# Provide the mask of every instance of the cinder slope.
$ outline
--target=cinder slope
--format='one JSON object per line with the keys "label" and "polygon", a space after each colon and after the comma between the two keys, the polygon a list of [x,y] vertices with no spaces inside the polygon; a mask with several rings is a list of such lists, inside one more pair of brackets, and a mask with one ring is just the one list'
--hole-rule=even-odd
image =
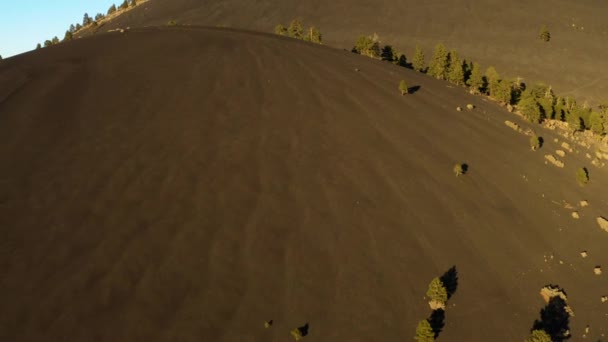
{"label": "cinder slope", "polygon": [[[527,81],[544,81],[552,85],[558,94],[575,96],[581,100],[589,99],[592,104],[598,101],[607,100],[608,86],[608,49],[605,43],[608,33],[606,18],[608,3],[604,1],[588,0],[575,1],[559,0],[550,2],[535,0],[519,0],[507,2],[496,0],[461,0],[401,1],[375,0],[295,1],[291,0],[271,1],[225,0],[220,1],[180,0],[153,0],[122,16],[101,29],[130,26],[165,25],[170,18],[182,24],[217,25],[271,32],[277,23],[287,23],[298,16],[306,24],[320,27],[328,44],[350,49],[359,35],[377,32],[386,43],[394,45],[411,57],[416,43],[426,50],[428,59],[435,44],[442,42],[465,56],[481,63],[485,67],[493,65],[502,73],[511,77],[521,76]],[[552,41],[547,44],[537,39],[540,27],[547,24],[552,34]]]}
{"label": "cinder slope", "polygon": [[[593,265],[608,260],[607,236],[593,221],[606,207],[606,171],[591,169],[592,181],[585,189],[575,184],[574,169],[586,161],[569,155],[564,170],[542,163],[544,151],[530,152],[527,139],[502,124],[514,117],[488,102],[411,71],[342,51],[262,34],[199,28],[173,28],[104,34],[17,56],[0,65],[0,229],[0,341],[254,341],[287,340],[289,330],[309,322],[311,341],[373,341],[410,340],[419,321],[431,313],[424,297],[428,282],[455,264],[459,273],[459,287],[449,303],[442,341],[520,341],[526,336],[543,303],[537,291],[548,282],[563,286],[576,313],[570,329],[578,337],[586,324],[592,324],[592,341],[605,334],[607,307],[598,300],[605,290],[606,276],[593,276]],[[591,203],[577,222],[552,201],[575,202],[584,198]],[[397,86],[401,78],[420,88],[414,95],[399,96]],[[451,169],[456,161],[470,164],[469,174],[456,178]],[[469,102],[478,105],[474,111],[458,113],[453,109]],[[552,136],[546,133],[547,149],[554,149]],[[271,329],[263,329],[264,320],[276,322]],[[578,251],[587,249],[589,257],[581,260]]]}

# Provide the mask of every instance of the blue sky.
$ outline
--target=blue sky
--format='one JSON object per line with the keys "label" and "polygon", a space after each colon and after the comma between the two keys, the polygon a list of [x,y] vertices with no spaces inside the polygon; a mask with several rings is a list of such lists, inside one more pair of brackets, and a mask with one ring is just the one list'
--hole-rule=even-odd
{"label": "blue sky", "polygon": [[81,23],[85,12],[93,17],[98,13],[106,14],[109,7],[113,4],[119,5],[123,0],[0,0],[0,55],[5,58],[31,50],[35,49],[37,43],[42,43],[46,40],[56,36],[60,39],[63,39],[65,32],[71,24]]}

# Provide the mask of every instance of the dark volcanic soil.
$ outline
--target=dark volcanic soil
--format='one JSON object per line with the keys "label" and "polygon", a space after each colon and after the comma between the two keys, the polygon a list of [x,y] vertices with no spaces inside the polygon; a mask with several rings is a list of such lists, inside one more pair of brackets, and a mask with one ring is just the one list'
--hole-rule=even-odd
{"label": "dark volcanic soil", "polygon": [[[425,49],[427,58],[431,56],[433,48],[439,41],[456,50],[464,57],[481,63],[483,67],[495,66],[500,73],[513,78],[520,76],[527,82],[543,81],[551,84],[559,95],[574,95],[582,102],[587,99],[593,104],[599,101],[608,101],[608,48],[605,42],[608,37],[608,2],[595,0],[555,0],[550,2],[537,0],[518,0],[506,2],[501,0],[430,0],[424,1],[402,0],[336,0],[330,1],[312,0],[304,1],[284,0],[278,1],[220,0],[152,0],[120,17],[99,30],[118,27],[137,27],[151,25],[164,25],[171,19],[183,24],[236,27],[271,32],[278,23],[286,24],[298,16],[305,24],[319,26],[328,45],[351,49],[359,35],[377,32],[385,43],[394,45],[409,57],[413,56],[416,43]],[[537,39],[542,24],[549,26],[552,38],[549,44]]]}
{"label": "dark volcanic soil", "polygon": [[[607,275],[593,276],[593,266],[608,263],[608,234],[599,230],[594,218],[607,212],[607,172],[590,166],[591,181],[585,188],[575,184],[575,169],[590,162],[576,153],[566,155],[564,170],[544,163],[543,155],[556,149],[551,133],[540,131],[547,143],[539,152],[529,151],[528,138],[504,126],[504,120],[519,120],[490,102],[407,69],[341,51],[269,35],[227,30],[177,27],[103,34],[17,56],[0,64],[0,326],[1,341],[288,341],[290,330],[309,322],[307,341],[391,341],[412,339],[417,322],[431,313],[424,297],[429,281],[455,265],[459,276],[458,288],[449,302],[441,341],[523,341],[543,305],[539,289],[550,282],[564,286],[575,314],[570,327],[577,341],[588,323],[591,327],[590,341],[607,334],[608,305],[599,302],[606,293]],[[575,204],[585,198],[590,204],[575,221],[560,202]],[[419,88],[413,95],[400,96],[397,88],[400,78]],[[457,161],[469,164],[469,174],[456,178],[451,169]],[[468,102],[478,106],[474,111],[455,111]],[[271,318],[275,325],[265,330],[263,323]],[[585,260],[578,255],[584,248],[590,255]]]}

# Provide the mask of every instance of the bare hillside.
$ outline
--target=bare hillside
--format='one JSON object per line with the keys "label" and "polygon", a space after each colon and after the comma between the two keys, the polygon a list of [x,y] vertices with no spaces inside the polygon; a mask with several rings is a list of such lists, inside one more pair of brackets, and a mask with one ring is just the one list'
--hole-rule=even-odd
{"label": "bare hillside", "polygon": [[[140,29],[102,34],[16,56],[0,64],[0,303],[0,341],[281,341],[290,339],[289,331],[308,322],[310,329],[306,341],[378,341],[411,340],[418,322],[431,312],[424,297],[429,281],[456,265],[459,285],[447,305],[442,341],[523,341],[544,303],[538,292],[544,284],[555,283],[565,288],[576,315],[569,326],[577,341],[590,324],[589,341],[606,335],[608,305],[599,301],[606,292],[606,274],[595,276],[592,268],[608,261],[607,233],[599,229],[594,219],[607,213],[608,202],[601,190],[608,185],[605,169],[590,168],[591,182],[584,188],[575,183],[575,170],[589,162],[581,154],[567,153],[563,170],[544,162],[544,155],[558,148],[551,133],[540,131],[546,145],[532,153],[527,138],[504,125],[506,119],[528,126],[496,105],[413,71],[342,51],[266,34],[194,27]],[[414,93],[402,97],[396,89],[401,79],[407,80]],[[470,165],[466,175],[455,177],[452,168],[456,162]],[[576,207],[581,219],[572,219],[564,201]],[[455,111],[468,103],[476,105],[474,110]],[[578,208],[580,200],[588,200],[589,207]],[[271,318],[275,323],[266,330],[263,324]]]}

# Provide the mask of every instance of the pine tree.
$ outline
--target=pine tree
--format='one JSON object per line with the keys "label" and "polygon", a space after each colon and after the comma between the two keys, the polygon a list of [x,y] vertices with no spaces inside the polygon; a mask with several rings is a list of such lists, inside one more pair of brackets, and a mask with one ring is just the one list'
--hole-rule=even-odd
{"label": "pine tree", "polygon": [[471,75],[468,81],[468,85],[469,85],[473,93],[477,94],[478,93],[482,92],[485,88],[485,81],[484,76],[482,72],[481,67],[478,63],[472,63]]}
{"label": "pine tree", "polygon": [[117,10],[115,5],[113,3],[112,7],[111,5],[107,12],[107,15],[111,15],[113,13],[117,11],[115,10]]}
{"label": "pine tree", "polygon": [[459,85],[464,85],[464,71],[463,64],[456,52],[456,51],[452,50],[449,54],[449,59],[450,63],[449,67],[448,80],[452,83]]}
{"label": "pine tree", "polygon": [[73,35],[70,31],[66,31],[63,41],[68,41],[72,40],[73,36]]}
{"label": "pine tree", "polygon": [[278,26],[275,26],[274,32],[279,35],[286,36],[287,34],[287,29],[284,25],[280,24],[276,25]]}
{"label": "pine tree", "polygon": [[59,43],[60,41],[59,40],[57,36],[56,36],[54,37],[53,37],[51,41],[52,45],[60,44]]}
{"label": "pine tree", "polygon": [[447,300],[447,291],[444,285],[438,277],[437,277],[432,280],[426,293],[427,297],[434,301],[441,303],[445,303]]}
{"label": "pine tree", "polygon": [[82,27],[80,23],[77,23],[76,26],[76,31],[78,31],[82,29]]}
{"label": "pine tree", "polygon": [[543,330],[533,330],[530,336],[530,337],[527,338],[525,342],[552,342],[551,337]]}
{"label": "pine tree", "polygon": [[119,7],[119,9],[123,10],[128,8],[128,0],[124,0],[122,4]]}
{"label": "pine tree", "polygon": [[89,13],[85,13],[83,18],[83,22],[82,25],[85,26],[89,25],[91,22],[92,21],[88,14]]}
{"label": "pine tree", "polygon": [[404,95],[409,93],[409,89],[405,80],[401,80],[399,85],[399,89],[401,93],[401,95]]}
{"label": "pine tree", "polygon": [[130,6],[133,7],[137,6],[137,0],[131,0]]}
{"label": "pine tree", "polygon": [[44,45],[44,47],[49,47],[53,45],[52,41],[50,40],[45,40]]}
{"label": "pine tree", "polygon": [[39,42],[36,46],[36,50],[41,49],[41,45]]}
{"label": "pine tree", "polygon": [[303,28],[300,20],[298,19],[293,19],[288,28],[288,36],[292,38],[301,39],[303,38]]}
{"label": "pine tree", "polygon": [[419,72],[424,72],[425,70],[425,57],[423,52],[417,44],[415,51],[412,63],[413,69]]}
{"label": "pine tree", "polygon": [[75,24],[71,24],[69,28],[69,32],[72,33],[74,33],[76,30],[75,26],[73,25]]}
{"label": "pine tree", "polygon": [[322,44],[322,37],[321,33],[317,28],[313,26],[308,29],[304,37],[304,40],[307,41],[318,44]]}
{"label": "pine tree", "polygon": [[504,105],[511,104],[512,100],[512,85],[510,81],[505,79],[506,80],[500,80],[497,82],[493,91],[492,97],[497,100]]}
{"label": "pine tree", "polygon": [[540,105],[537,101],[536,97],[531,89],[527,89],[522,93],[520,101],[517,106],[520,111],[521,111],[525,118],[532,122],[538,123],[542,121],[543,117]]}
{"label": "pine tree", "polygon": [[96,14],[95,18],[94,16],[95,21],[99,21],[102,20],[105,16],[101,13],[97,13],[99,14]]}
{"label": "pine tree", "polygon": [[435,334],[428,320],[424,320],[420,321],[416,329],[416,336],[413,338],[419,342],[431,342],[435,341]]}
{"label": "pine tree", "polygon": [[540,30],[539,34],[539,38],[545,42],[549,42],[551,38],[550,32],[549,32],[548,28],[544,25],[543,25]]}
{"label": "pine tree", "polygon": [[436,45],[433,56],[429,64],[428,74],[438,79],[446,79],[448,71],[449,63],[449,55],[444,45],[440,43]]}
{"label": "pine tree", "polygon": [[491,67],[490,67],[486,70],[485,75],[488,85],[487,89],[489,94],[490,95],[494,95],[493,94],[497,89],[498,82],[500,81],[500,77],[498,73],[492,65]]}

